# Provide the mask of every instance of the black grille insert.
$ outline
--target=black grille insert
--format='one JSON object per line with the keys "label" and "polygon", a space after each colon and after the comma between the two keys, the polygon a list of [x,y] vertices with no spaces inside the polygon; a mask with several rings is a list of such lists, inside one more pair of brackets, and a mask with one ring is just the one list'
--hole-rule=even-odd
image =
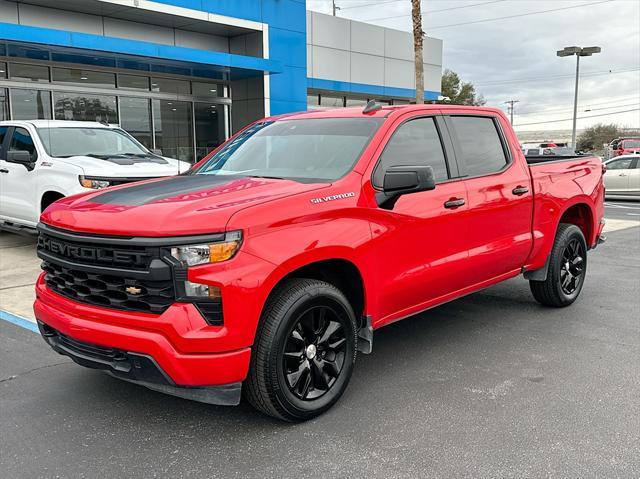
{"label": "black grille insert", "polygon": [[171,279],[158,281],[131,279],[110,275],[99,274],[71,269],[58,264],[44,261],[41,268],[45,271],[45,282],[52,290],[62,295],[75,300],[96,305],[126,310],[147,312],[159,314],[166,310],[175,300],[174,284]]}

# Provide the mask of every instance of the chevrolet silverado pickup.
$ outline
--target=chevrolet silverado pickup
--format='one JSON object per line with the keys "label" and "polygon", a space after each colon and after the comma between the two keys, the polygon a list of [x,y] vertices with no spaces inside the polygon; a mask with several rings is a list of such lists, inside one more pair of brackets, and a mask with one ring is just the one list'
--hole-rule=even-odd
{"label": "chevrolet silverado pickup", "polygon": [[107,188],[63,199],[48,207],[40,218],[38,252],[44,271],[36,283],[35,313],[42,336],[53,349],[80,364],[159,391],[208,403],[231,405],[239,403],[242,395],[261,412],[289,421],[307,420],[329,409],[346,390],[358,352],[370,354],[376,329],[524,273],[535,299],[547,307],[566,307],[577,299],[585,281],[588,251],[603,241],[603,165],[596,157],[531,158],[529,164],[505,115],[492,108],[430,105],[386,107],[370,103],[366,108],[305,112],[268,118],[249,125],[181,176]]}

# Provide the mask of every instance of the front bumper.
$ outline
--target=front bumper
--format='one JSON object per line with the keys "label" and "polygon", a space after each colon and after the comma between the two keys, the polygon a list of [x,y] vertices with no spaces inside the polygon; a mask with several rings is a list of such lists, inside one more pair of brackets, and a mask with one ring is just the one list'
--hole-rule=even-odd
{"label": "front bumper", "polygon": [[[250,347],[227,351],[223,348],[228,331],[224,326],[214,327],[208,325],[194,306],[187,303],[175,303],[160,315],[121,311],[88,305],[70,300],[51,291],[44,282],[42,274],[36,284],[35,316],[42,328],[53,330],[57,335],[44,338],[56,350],[71,357],[80,364],[105,370],[118,377],[173,394],[168,388],[186,389],[220,387],[233,390],[234,400],[239,400],[239,385],[247,376],[250,358]],[[85,357],[59,341],[62,336],[90,348],[99,348],[111,350],[124,354],[130,364],[135,366],[135,359],[147,365],[144,373],[133,368],[127,375],[119,368],[124,363],[101,362],[92,357]],[[181,394],[176,394],[198,400],[204,399]]]}
{"label": "front bumper", "polygon": [[220,386],[198,387],[184,387],[176,385],[151,356],[110,348],[103,347],[78,341],[59,332],[38,320],[38,327],[43,338],[56,352],[69,357],[78,364],[89,368],[102,370],[117,378],[134,383],[168,394],[202,402],[221,405],[239,405],[241,394],[241,382]]}

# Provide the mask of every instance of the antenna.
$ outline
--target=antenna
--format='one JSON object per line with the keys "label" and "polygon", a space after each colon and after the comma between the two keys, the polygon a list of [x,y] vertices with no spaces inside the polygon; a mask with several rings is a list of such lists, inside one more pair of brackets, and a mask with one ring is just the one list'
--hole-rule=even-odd
{"label": "antenna", "polygon": [[366,114],[371,113],[382,109],[382,105],[378,103],[377,104],[375,100],[370,100],[366,105],[361,113]]}

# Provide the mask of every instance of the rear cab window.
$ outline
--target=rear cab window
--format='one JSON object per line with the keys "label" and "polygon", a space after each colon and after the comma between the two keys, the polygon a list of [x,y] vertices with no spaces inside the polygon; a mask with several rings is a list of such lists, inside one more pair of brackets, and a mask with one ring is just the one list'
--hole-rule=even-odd
{"label": "rear cab window", "polygon": [[400,166],[432,166],[436,182],[446,181],[450,178],[449,171],[442,142],[434,117],[417,117],[399,125],[386,145],[375,168],[372,179],[374,187],[382,188],[385,172],[389,167]]}
{"label": "rear cab window", "polygon": [[509,162],[505,143],[498,127],[496,118],[489,116],[462,116],[452,115],[447,118],[452,129],[451,133],[454,139],[457,160],[462,173],[467,177],[476,177],[496,173],[506,168]]}

